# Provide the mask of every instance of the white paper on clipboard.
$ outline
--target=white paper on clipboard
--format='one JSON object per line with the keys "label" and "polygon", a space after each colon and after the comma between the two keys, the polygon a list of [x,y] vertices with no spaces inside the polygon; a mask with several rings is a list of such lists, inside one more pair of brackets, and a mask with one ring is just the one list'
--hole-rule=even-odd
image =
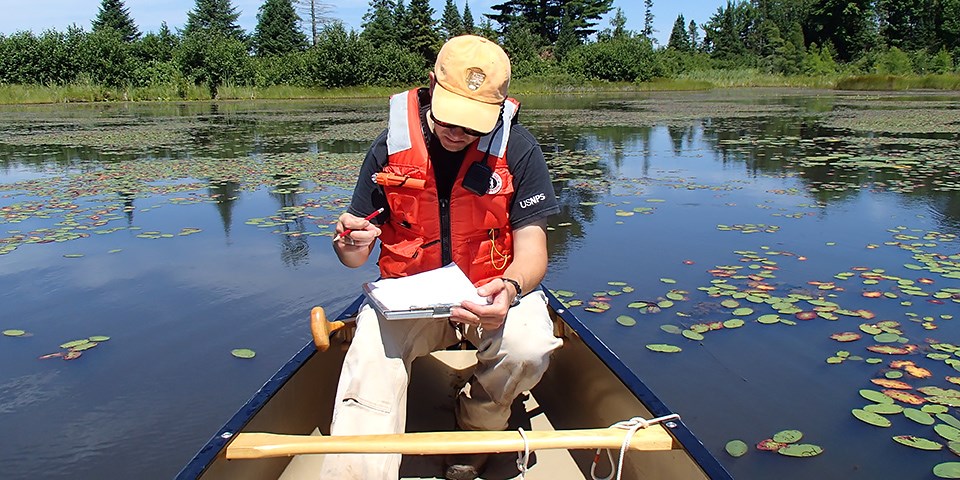
{"label": "white paper on clipboard", "polygon": [[451,307],[460,305],[465,300],[482,305],[490,304],[489,299],[478,295],[475,286],[455,263],[451,263],[446,266],[406,277],[384,279],[363,284],[363,288],[372,304],[388,319],[437,318],[449,317]]}

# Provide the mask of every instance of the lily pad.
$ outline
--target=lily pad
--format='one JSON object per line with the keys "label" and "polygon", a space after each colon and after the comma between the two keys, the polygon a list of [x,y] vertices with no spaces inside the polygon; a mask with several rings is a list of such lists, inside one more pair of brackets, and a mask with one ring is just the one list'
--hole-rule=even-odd
{"label": "lily pad", "polygon": [[933,425],[935,422],[934,418],[928,413],[918,409],[908,407],[904,409],[903,414],[909,419],[913,421],[922,425]]}
{"label": "lily pad", "polygon": [[742,319],[731,319],[723,322],[724,328],[730,329],[743,327],[745,323]]}
{"label": "lily pad", "polygon": [[866,389],[862,389],[858,392],[862,397],[873,402],[883,404],[893,404],[893,399],[886,395],[880,392],[874,390]]}
{"label": "lily pad", "polygon": [[960,479],[960,462],[945,462],[937,465],[933,468],[933,474],[939,478],[948,479]]}
{"label": "lily pad", "polygon": [[629,327],[637,324],[637,321],[633,318],[627,315],[621,315],[617,317],[616,321],[621,325]]}
{"label": "lily pad", "polygon": [[23,330],[15,329],[8,329],[10,330],[5,330],[1,333],[6,336],[13,337],[23,336],[27,333]]}
{"label": "lily pad", "polygon": [[960,441],[960,429],[946,424],[938,424],[934,427],[934,431],[939,435],[945,439],[949,441]]}
{"label": "lily pad", "polygon": [[889,427],[893,424],[890,420],[878,414],[860,409],[853,409],[852,414],[858,419],[866,423],[879,427]]}
{"label": "lily pad", "polygon": [[935,451],[943,449],[943,445],[937,442],[920,437],[909,435],[901,435],[892,437],[894,441],[907,446],[923,450]]}
{"label": "lily pad", "polygon": [[91,342],[104,342],[110,340],[110,336],[92,336],[87,339]]}
{"label": "lily pad", "polygon": [[645,347],[652,351],[664,353],[677,353],[683,350],[679,347],[667,344],[649,344]]}
{"label": "lily pad", "polygon": [[667,333],[674,334],[680,334],[681,332],[681,328],[675,325],[667,324],[663,325],[659,328],[663,331]]}
{"label": "lily pad", "polygon": [[802,432],[795,430],[784,430],[779,432],[772,437],[774,441],[787,444],[794,443],[800,440],[803,436]]}
{"label": "lily pad", "polygon": [[748,445],[741,440],[731,440],[726,444],[725,449],[728,454],[735,458],[740,457],[747,453],[748,449]]}
{"label": "lily pad", "polygon": [[242,348],[240,349],[235,349],[230,352],[234,357],[246,359],[254,358],[255,352],[249,349]]}
{"label": "lily pad", "polygon": [[777,450],[779,454],[792,457],[799,457],[803,458],[816,456],[823,453],[823,448],[817,445],[809,444],[791,444]]}

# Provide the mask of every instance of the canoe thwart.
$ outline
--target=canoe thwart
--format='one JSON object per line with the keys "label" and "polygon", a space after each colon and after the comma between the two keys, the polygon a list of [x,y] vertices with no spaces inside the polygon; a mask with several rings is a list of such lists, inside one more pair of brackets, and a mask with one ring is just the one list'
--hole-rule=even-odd
{"label": "canoe thwart", "polygon": [[[226,459],[248,459],[324,453],[395,453],[416,455],[517,452],[525,449],[524,437],[517,431],[454,431],[372,435],[338,436],[318,436],[244,432],[237,434],[226,449]],[[604,428],[548,431],[525,431],[526,444],[531,451],[551,449],[620,449],[628,431],[620,428]],[[682,448],[662,425],[652,425],[636,432],[630,441],[629,449],[641,451],[658,451]]]}

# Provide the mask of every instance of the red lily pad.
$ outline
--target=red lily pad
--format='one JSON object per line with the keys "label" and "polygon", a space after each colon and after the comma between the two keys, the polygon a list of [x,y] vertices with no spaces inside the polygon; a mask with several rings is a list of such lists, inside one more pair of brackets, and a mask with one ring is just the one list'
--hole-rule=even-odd
{"label": "red lily pad", "polygon": [[775,441],[771,438],[762,440],[756,444],[756,449],[763,451],[776,451],[788,445],[787,444]]}
{"label": "red lily pad", "polygon": [[831,334],[830,338],[839,342],[850,342],[858,340],[863,337],[859,333],[853,332],[840,332],[840,333]]}
{"label": "red lily pad", "polygon": [[882,378],[871,379],[871,382],[882,387],[886,388],[902,390],[909,390],[913,388],[910,385],[904,382],[897,380]]}

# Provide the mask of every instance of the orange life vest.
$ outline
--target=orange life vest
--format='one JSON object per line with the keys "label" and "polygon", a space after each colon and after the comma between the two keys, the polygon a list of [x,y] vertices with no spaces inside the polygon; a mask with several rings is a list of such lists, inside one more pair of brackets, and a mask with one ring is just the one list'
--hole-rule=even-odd
{"label": "orange life vest", "polygon": [[[454,261],[477,287],[499,277],[513,259],[512,238],[509,216],[510,203],[513,195],[513,179],[507,165],[506,152],[512,122],[520,103],[511,98],[506,101],[502,113],[502,127],[469,145],[448,202],[439,200],[434,172],[421,124],[418,91],[415,89],[391,96],[387,142],[388,162],[382,173],[374,176],[374,180],[383,185],[390,211],[389,220],[382,226],[379,266],[382,277],[387,278],[406,276],[441,267],[445,261]],[[480,196],[464,188],[460,182],[472,163],[486,160],[493,173],[487,194]]]}

